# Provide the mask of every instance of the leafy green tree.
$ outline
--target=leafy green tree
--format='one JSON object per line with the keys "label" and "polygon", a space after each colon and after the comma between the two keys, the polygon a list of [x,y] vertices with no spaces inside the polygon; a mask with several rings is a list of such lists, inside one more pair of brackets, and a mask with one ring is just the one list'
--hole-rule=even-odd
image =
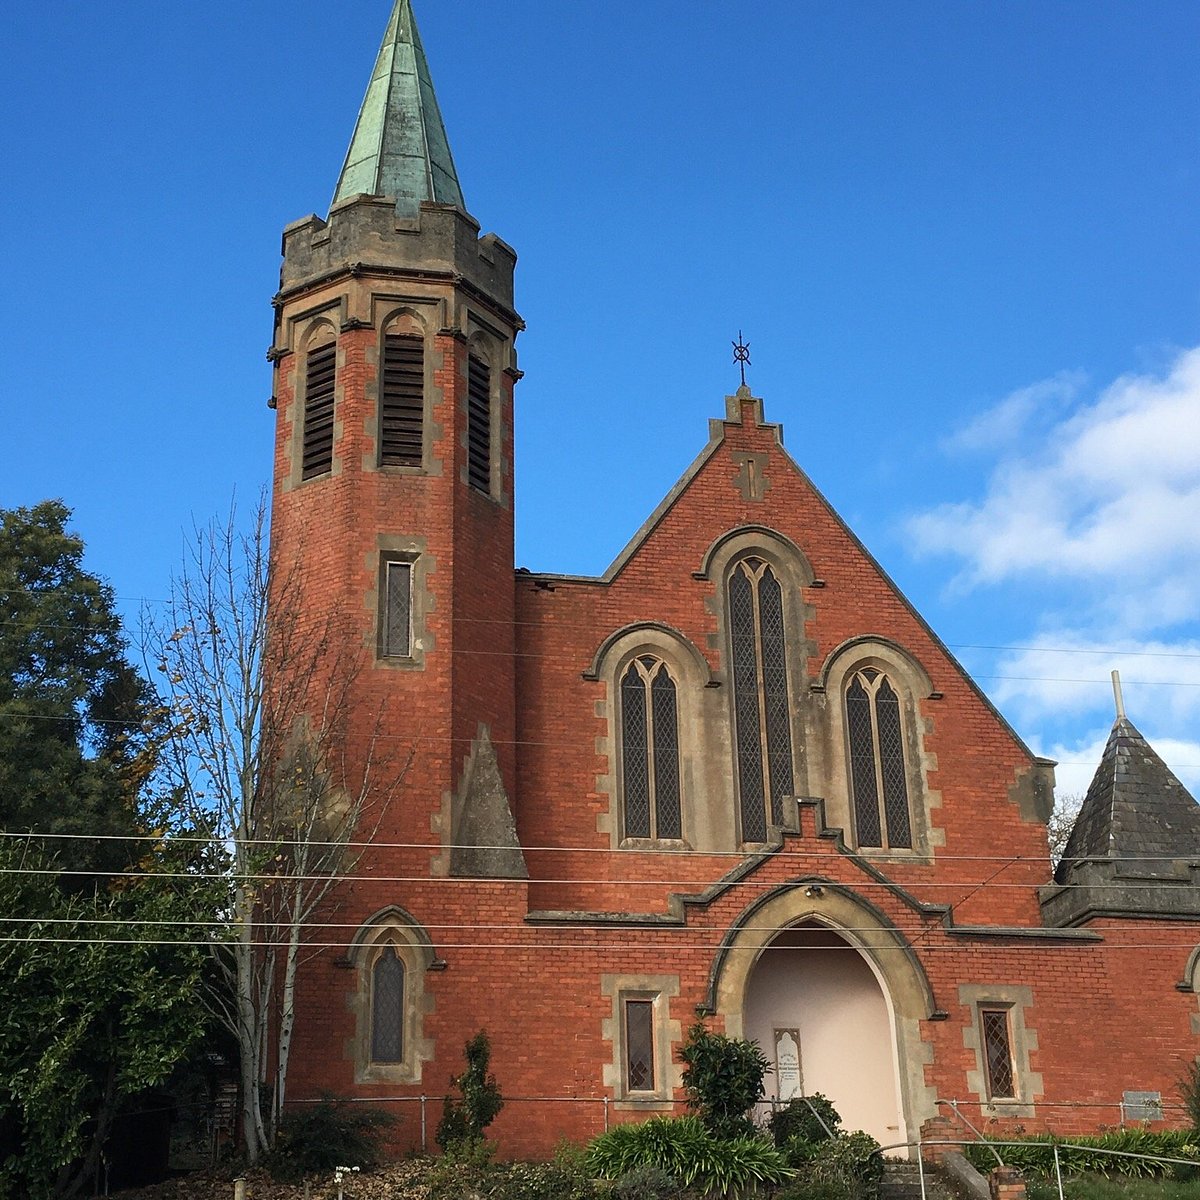
{"label": "leafy green tree", "polygon": [[113,1119],[123,1101],[164,1081],[204,1032],[198,987],[205,956],[187,922],[192,919],[191,899],[154,874],[119,889],[72,893],[56,885],[53,860],[28,842],[7,840],[0,844],[0,912],[20,915],[20,924],[6,924],[0,951],[0,1117],[6,1144],[0,1154],[0,1197],[37,1199],[74,1196],[92,1179]]}
{"label": "leafy green tree", "polygon": [[149,830],[148,787],[162,742],[162,723],[150,689],[124,656],[126,648],[111,589],[83,567],[83,542],[66,528],[71,513],[61,502],[50,502],[0,512],[0,900],[0,1198],[70,1197],[91,1181],[121,1102],[165,1080],[206,1028],[198,984],[208,926],[216,912],[208,872],[191,865],[189,843],[164,841]]}
{"label": "leafy green tree", "polygon": [[764,1075],[770,1066],[757,1043],[711,1032],[699,1020],[689,1030],[688,1039],[678,1052],[685,1066],[681,1079],[691,1107],[711,1133],[718,1137],[738,1137],[755,1132],[747,1113],[764,1095]]}
{"label": "leafy green tree", "polygon": [[126,647],[111,588],[83,567],[84,542],[66,528],[71,513],[62,502],[53,499],[29,508],[0,510],[0,829],[87,836],[60,844],[58,857],[64,868],[101,871],[118,868],[129,855],[131,846],[105,838],[134,832],[136,825],[136,799],[151,765],[155,713],[150,689],[125,658]]}
{"label": "leafy green tree", "polygon": [[503,1107],[503,1100],[496,1079],[490,1072],[490,1042],[486,1031],[480,1030],[465,1044],[464,1053],[467,1065],[462,1073],[451,1078],[451,1085],[459,1091],[459,1097],[445,1097],[443,1112],[436,1134],[437,1143],[449,1154],[469,1154],[483,1142],[485,1131]]}

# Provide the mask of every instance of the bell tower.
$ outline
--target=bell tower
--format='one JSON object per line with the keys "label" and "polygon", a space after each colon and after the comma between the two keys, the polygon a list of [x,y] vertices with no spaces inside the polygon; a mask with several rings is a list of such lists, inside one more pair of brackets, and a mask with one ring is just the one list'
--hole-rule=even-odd
{"label": "bell tower", "polygon": [[271,543],[276,564],[294,572],[304,614],[337,620],[353,658],[354,723],[346,739],[349,758],[378,742],[403,769],[402,793],[376,835],[381,842],[434,846],[428,868],[435,874],[524,875],[510,808],[516,777],[514,734],[513,386],[518,377],[514,342],[523,322],[513,308],[514,251],[468,215],[409,0],[395,2],[326,220],[312,215],[286,227],[272,349],[277,420]]}

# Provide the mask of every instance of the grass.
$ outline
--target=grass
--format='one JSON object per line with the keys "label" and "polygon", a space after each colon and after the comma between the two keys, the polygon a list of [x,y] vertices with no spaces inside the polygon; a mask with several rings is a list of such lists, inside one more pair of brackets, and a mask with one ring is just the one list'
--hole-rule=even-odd
{"label": "grass", "polygon": [[[1063,1179],[1063,1189],[1066,1200],[1200,1200],[1200,1180],[1174,1181],[1159,1179],[1107,1178],[1103,1176],[1088,1175]],[[1059,1193],[1055,1180],[1030,1180],[1028,1187],[1029,1200],[1058,1200]]]}

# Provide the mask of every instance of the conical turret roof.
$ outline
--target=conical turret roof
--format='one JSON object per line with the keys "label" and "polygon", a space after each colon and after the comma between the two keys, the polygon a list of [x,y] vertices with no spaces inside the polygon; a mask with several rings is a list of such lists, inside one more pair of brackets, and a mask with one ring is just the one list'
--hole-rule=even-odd
{"label": "conical turret roof", "polygon": [[356,194],[395,196],[398,214],[416,217],[421,201],[431,200],[466,208],[427,64],[409,0],[396,0],[366,93],[336,189],[333,204]]}
{"label": "conical turret roof", "polygon": [[1121,715],[1115,723],[1067,843],[1057,877],[1063,879],[1072,861],[1111,859],[1119,872],[1141,875],[1156,875],[1169,869],[1169,861],[1200,856],[1200,806],[1127,717]]}

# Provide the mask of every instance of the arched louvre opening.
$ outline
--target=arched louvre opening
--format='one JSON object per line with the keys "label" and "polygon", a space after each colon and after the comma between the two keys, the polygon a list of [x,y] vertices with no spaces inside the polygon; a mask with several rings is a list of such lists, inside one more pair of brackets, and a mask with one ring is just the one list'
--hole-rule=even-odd
{"label": "arched louvre opening", "polygon": [[904,733],[899,696],[886,675],[872,667],[864,667],[853,674],[845,699],[849,749],[851,789],[856,843],[859,847],[912,848],[911,820],[904,753]]}
{"label": "arched louvre opening", "polygon": [[422,465],[424,421],[424,341],[419,335],[387,333],[384,338],[381,370],[379,459],[381,465],[418,466]]}
{"label": "arched louvre opening", "polygon": [[309,349],[305,360],[302,438],[302,478],[306,480],[328,472],[332,469],[336,378],[336,342],[329,343]]}
{"label": "arched louvre opening", "polygon": [[632,660],[622,677],[620,687],[622,747],[623,829],[624,837],[675,839],[682,838],[677,687],[665,663],[649,654]]}
{"label": "arched louvre opening", "polygon": [[468,363],[468,441],[467,452],[468,480],[471,487],[485,493],[491,492],[491,370],[489,364],[477,355],[471,354]]}
{"label": "arched louvre opening", "polygon": [[404,1060],[404,999],[405,967],[393,943],[389,942],[376,959],[372,969],[371,984],[371,1061],[378,1063],[397,1063]]}
{"label": "arched louvre opening", "polygon": [[781,798],[794,792],[793,759],[782,588],[771,566],[760,558],[746,557],[735,565],[729,577],[729,618],[734,696],[735,743],[742,840],[766,841],[768,822],[778,824],[781,819]]}

